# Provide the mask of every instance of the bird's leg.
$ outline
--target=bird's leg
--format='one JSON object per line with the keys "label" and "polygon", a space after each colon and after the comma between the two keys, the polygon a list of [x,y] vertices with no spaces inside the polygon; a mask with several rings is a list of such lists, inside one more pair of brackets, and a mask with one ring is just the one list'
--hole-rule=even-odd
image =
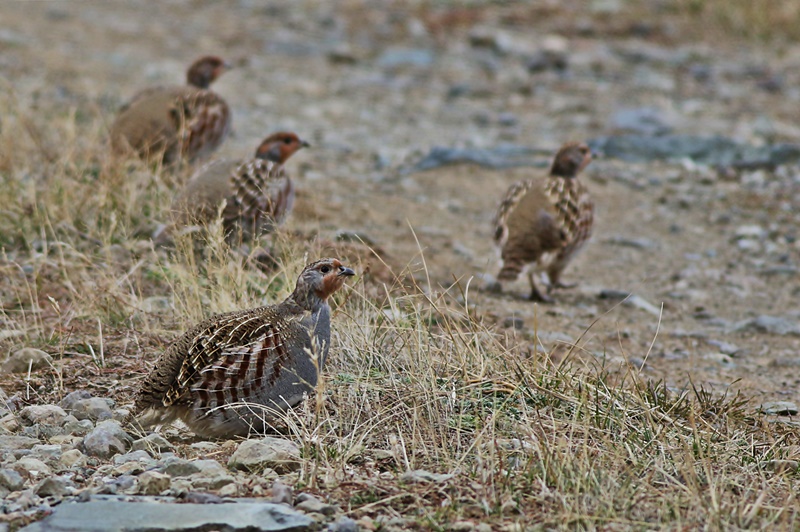
{"label": "bird's leg", "polygon": [[543,294],[538,288],[535,281],[533,271],[528,271],[528,277],[531,288],[531,293],[529,297],[530,301],[536,301],[544,303],[552,303],[553,299],[547,295]]}
{"label": "bird's leg", "polygon": [[576,287],[578,284],[577,282],[567,283],[561,282],[560,276],[562,272],[562,268],[552,268],[547,272],[549,281],[550,281],[548,288],[548,293],[555,289],[568,289]]}

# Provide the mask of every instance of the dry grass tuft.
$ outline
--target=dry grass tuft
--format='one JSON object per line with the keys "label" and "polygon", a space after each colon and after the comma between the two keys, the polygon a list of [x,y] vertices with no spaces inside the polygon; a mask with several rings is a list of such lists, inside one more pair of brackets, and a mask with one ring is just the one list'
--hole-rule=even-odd
{"label": "dry grass tuft", "polygon": [[667,4],[669,9],[674,9],[680,16],[680,22],[696,36],[713,40],[721,38],[729,39],[732,34],[743,40],[752,39],[763,41],[797,41],[800,37],[800,4],[792,0],[761,0],[757,1],[739,0],[675,0]]}
{"label": "dry grass tuft", "polygon": [[[643,379],[635,369],[578,366],[569,354],[558,363],[538,345],[498,331],[472,303],[468,282],[440,289],[427,282],[425,270],[405,273],[390,267],[407,281],[390,284],[359,282],[337,295],[332,356],[315,399],[286,417],[287,435],[303,445],[306,461],[295,484],[320,490],[353,516],[406,516],[423,528],[439,529],[455,520],[568,528],[797,528],[797,467],[777,468],[798,446],[796,430],[754,418],[742,398],[713,396],[700,389],[679,391]],[[149,236],[165,219],[175,184],[167,172],[138,163],[112,161],[104,150],[102,121],[95,113],[74,109],[49,121],[46,129],[24,105],[7,96],[0,100],[3,128],[0,134],[0,280],[0,342],[6,352],[23,346],[40,347],[55,355],[53,367],[24,376],[2,375],[0,386],[26,403],[54,402],[67,392],[83,388],[126,405],[140,378],[166,343],[193,322],[212,313],[277,301],[288,294],[313,245],[285,237],[273,271],[251,267],[253,253],[227,247],[218,227],[212,227],[199,253],[190,237],[179,238],[173,249],[155,248]],[[569,352],[582,349],[579,339]]]}

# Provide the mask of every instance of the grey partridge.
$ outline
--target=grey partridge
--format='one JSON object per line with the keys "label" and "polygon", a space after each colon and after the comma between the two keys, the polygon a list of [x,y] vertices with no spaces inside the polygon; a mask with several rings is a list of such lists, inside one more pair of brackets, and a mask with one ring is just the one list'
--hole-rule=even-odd
{"label": "grey partridge", "polygon": [[[591,236],[593,223],[594,205],[585,186],[578,178],[578,173],[592,161],[592,153],[588,145],[577,143],[566,143],[556,154],[548,175],[544,178],[525,180],[511,186],[500,204],[495,220],[495,242],[500,247],[503,264],[498,276],[498,281],[515,281],[523,270],[527,269],[531,290],[530,299],[545,302],[552,301],[549,293],[553,288],[570,286],[561,282],[561,274],[570,261]],[[548,294],[544,294],[537,287],[534,276],[539,271],[545,271],[549,280]]]}
{"label": "grey partridge", "polygon": [[231,127],[231,114],[227,103],[208,87],[230,66],[221,59],[211,55],[196,60],[187,70],[187,86],[152,87],[140,91],[120,111],[110,129],[111,143],[113,152],[123,154],[133,151],[147,160],[160,158],[166,165],[182,160],[192,161],[209,155],[222,144]]}
{"label": "grey partridge", "polygon": [[221,160],[214,161],[199,169],[175,200],[173,208],[178,224],[207,223],[216,217],[223,202],[222,218],[225,232],[230,235],[238,226],[244,234],[254,236],[270,231],[284,220],[293,207],[295,188],[283,165],[294,153],[310,144],[291,132],[276,132],[264,139],[257,149],[253,159],[243,161]]}
{"label": "grey partridge", "polygon": [[207,437],[229,437],[263,430],[268,420],[301,402],[304,395],[315,387],[330,348],[330,307],[327,300],[354,272],[332,257],[307,264],[300,275],[293,293],[280,304],[215,315],[198,324],[176,340],[166,349],[142,384],[131,415],[144,427],[170,422],[180,417],[197,435]]}

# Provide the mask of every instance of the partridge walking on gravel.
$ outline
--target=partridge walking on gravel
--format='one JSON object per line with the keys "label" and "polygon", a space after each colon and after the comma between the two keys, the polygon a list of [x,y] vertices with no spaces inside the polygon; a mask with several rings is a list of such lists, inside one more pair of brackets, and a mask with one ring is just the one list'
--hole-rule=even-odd
{"label": "partridge walking on gravel", "polygon": [[112,148],[115,153],[123,154],[133,151],[143,158],[150,159],[160,158],[166,165],[182,159],[192,161],[209,155],[221,145],[231,127],[231,114],[228,105],[221,97],[208,88],[230,66],[218,57],[207,56],[196,60],[187,71],[187,86],[152,87],[140,91],[120,111],[110,130]]}
{"label": "partridge walking on gravel", "polygon": [[132,415],[145,427],[181,419],[198,435],[206,437],[228,437],[263,431],[266,421],[300,402],[305,394],[314,388],[329,351],[330,339],[330,309],[327,300],[354,272],[333,258],[326,258],[307,265],[300,275],[293,293],[280,304],[215,315],[198,324],[169,346],[143,382]]}
{"label": "partridge walking on gravel", "polygon": [[253,159],[241,161],[223,159],[214,161],[199,169],[175,200],[173,208],[178,224],[183,225],[199,223],[205,225],[217,217],[221,203],[226,202],[222,212],[223,224],[226,234],[231,234],[238,225],[243,234],[255,236],[270,231],[284,220],[293,207],[295,188],[283,165],[294,153],[310,144],[291,132],[279,132],[270,135],[259,145]]}
{"label": "partridge walking on gravel", "polygon": [[[561,274],[570,261],[589,238],[592,231],[594,206],[585,186],[577,177],[578,173],[592,161],[592,154],[588,145],[577,143],[567,143],[556,153],[548,177],[518,182],[510,187],[500,205],[495,220],[495,242],[500,247],[503,265],[498,275],[499,281],[515,281],[523,270],[527,269],[531,290],[530,300],[552,302],[549,293],[553,288],[572,286],[562,283]],[[533,275],[542,270],[547,274],[549,281],[548,294],[543,294],[537,287]]]}

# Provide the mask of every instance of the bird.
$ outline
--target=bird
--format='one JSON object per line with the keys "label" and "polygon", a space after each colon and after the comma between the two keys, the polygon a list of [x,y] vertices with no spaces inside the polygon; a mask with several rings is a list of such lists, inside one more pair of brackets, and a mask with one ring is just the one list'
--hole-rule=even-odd
{"label": "bird", "polygon": [[114,153],[123,154],[134,152],[140,157],[149,160],[160,160],[165,164],[172,164],[184,160],[192,161],[208,156],[222,144],[231,127],[231,112],[225,100],[209,88],[212,83],[231,67],[227,62],[216,56],[204,56],[192,63],[187,72],[187,86],[159,86],[147,88],[139,92],[120,110],[110,129],[111,146]]}
{"label": "bird", "polygon": [[292,294],[279,304],[214,315],[197,324],[169,345],[142,383],[129,419],[132,423],[137,421],[144,428],[180,419],[199,436],[210,438],[227,438],[264,430],[266,422],[301,402],[306,394],[314,388],[329,353],[331,310],[327,299],[342,287],[346,279],[356,273],[334,258],[325,258],[308,264],[301,273]]}
{"label": "bird", "polygon": [[[555,288],[567,288],[575,285],[561,282],[561,274],[571,260],[591,236],[593,227],[594,204],[585,185],[578,178],[578,174],[592,161],[592,151],[586,144],[570,142],[563,145],[556,153],[547,177],[524,180],[516,183],[509,188],[499,206],[494,222],[495,228],[494,239],[501,252],[502,266],[498,275],[498,282],[514,281],[526,268],[531,288],[530,300],[549,303],[553,301],[549,294]],[[547,274],[549,285],[545,295],[537,286],[533,275],[542,270]]]}
{"label": "bird", "polygon": [[311,145],[292,132],[276,132],[265,138],[256,149],[254,158],[243,161],[220,159],[201,167],[190,179],[174,201],[172,209],[178,225],[197,224],[207,224],[217,217],[222,201],[226,203],[222,210],[223,229],[230,236],[238,226],[244,235],[256,236],[271,231],[286,219],[292,208],[295,196],[295,187],[284,167],[285,162],[297,151]]}

